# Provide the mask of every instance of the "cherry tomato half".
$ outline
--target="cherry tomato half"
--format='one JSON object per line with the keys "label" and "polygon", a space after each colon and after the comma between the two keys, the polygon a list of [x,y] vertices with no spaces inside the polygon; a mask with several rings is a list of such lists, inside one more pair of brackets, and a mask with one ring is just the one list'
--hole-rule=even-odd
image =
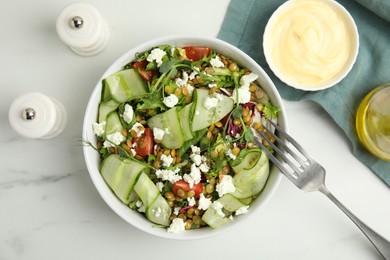
{"label": "cherry tomato half", "polygon": [[147,64],[148,66],[148,61],[146,60],[139,60],[141,61],[136,61],[132,66],[132,68],[137,70],[138,73],[144,81],[145,80],[151,82],[153,78],[153,76],[157,74],[157,70],[146,70]]}
{"label": "cherry tomato half", "polygon": [[174,183],[172,188],[172,192],[177,195],[177,191],[180,189],[186,192],[191,191],[189,190],[194,190],[195,194],[194,198],[199,198],[200,194],[202,193],[203,187],[201,182],[197,183],[199,184],[194,184],[192,188],[190,188],[190,184],[183,180],[179,180]]}
{"label": "cherry tomato half", "polygon": [[136,144],[135,148],[134,149],[136,153],[137,154],[141,156],[146,156],[152,153],[153,151],[154,144],[153,133],[151,129],[149,128],[145,128],[144,133],[139,137],[134,138],[133,140]]}
{"label": "cherry tomato half", "polygon": [[201,59],[210,55],[210,48],[208,47],[192,46],[188,46],[190,47],[184,47],[184,48],[186,52],[186,56],[193,61],[196,61],[201,60]]}

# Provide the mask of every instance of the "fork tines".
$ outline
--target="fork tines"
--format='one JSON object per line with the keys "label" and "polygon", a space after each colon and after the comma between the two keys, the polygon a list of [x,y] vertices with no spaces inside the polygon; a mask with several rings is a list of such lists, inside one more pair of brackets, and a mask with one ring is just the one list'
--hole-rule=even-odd
{"label": "fork tines", "polygon": [[[292,176],[296,178],[297,174],[303,171],[303,166],[310,164],[310,158],[300,145],[278,125],[270,120],[266,120],[277,130],[277,135],[272,132],[266,125],[262,125],[265,131],[256,130],[257,133],[262,137],[263,141],[256,138],[255,139],[256,142],[260,147],[267,155],[268,157],[287,177]],[[281,157],[279,161],[274,154],[270,151],[269,147],[272,147],[275,153]],[[283,140],[287,140],[292,148],[283,141]],[[284,151],[284,152],[280,149],[281,147]]]}

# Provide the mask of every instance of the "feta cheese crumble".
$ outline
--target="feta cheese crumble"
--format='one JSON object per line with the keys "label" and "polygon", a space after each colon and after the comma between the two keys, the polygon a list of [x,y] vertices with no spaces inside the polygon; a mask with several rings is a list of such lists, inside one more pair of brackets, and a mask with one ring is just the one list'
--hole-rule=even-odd
{"label": "feta cheese crumble", "polygon": [[132,106],[128,105],[130,104],[125,104],[124,109],[123,115],[122,116],[125,122],[129,124],[133,119],[134,115],[134,111],[132,107]]}
{"label": "feta cheese crumble", "polygon": [[193,161],[196,166],[200,166],[202,162],[205,159],[203,155],[202,157],[200,154],[200,147],[192,145],[191,148],[192,153],[191,153],[190,157],[192,161]]}
{"label": "feta cheese crumble", "polygon": [[154,127],[153,129],[153,133],[154,139],[158,140],[162,140],[164,136],[165,132],[165,131],[159,128]]}
{"label": "feta cheese crumble", "polygon": [[187,87],[186,85],[188,92],[188,94],[191,95],[193,94],[195,88],[192,86],[188,84],[187,83]]}
{"label": "feta cheese crumble", "polygon": [[175,215],[179,215],[180,211],[181,208],[179,207],[175,207],[173,211],[173,212]]}
{"label": "feta cheese crumble", "polygon": [[175,218],[174,220],[173,218],[171,225],[168,227],[167,232],[172,233],[179,233],[184,231],[185,229],[185,222],[180,218]]}
{"label": "feta cheese crumble", "polygon": [[242,86],[237,89],[234,89],[231,97],[235,103],[237,103],[244,104],[249,102],[251,97],[251,93],[249,89],[249,85],[247,86]]}
{"label": "feta cheese crumble", "polygon": [[180,88],[187,88],[189,96],[190,95],[192,95],[194,90],[194,88],[193,86],[189,84],[188,80],[191,80],[195,78],[195,77],[198,73],[195,71],[193,71],[189,76],[188,73],[184,71],[182,77],[183,78],[176,78],[175,80],[175,84]]}
{"label": "feta cheese crumble", "polygon": [[216,212],[216,213],[222,217],[225,217],[225,215],[222,210],[223,209],[223,205],[219,202],[218,201],[214,201],[211,205],[211,206]]}
{"label": "feta cheese crumble", "polygon": [[248,86],[248,88],[250,84],[256,80],[257,80],[258,76],[258,75],[254,73],[249,73],[251,74],[243,75],[240,80],[240,85],[243,87]]}
{"label": "feta cheese crumble", "polygon": [[203,195],[205,194],[200,194],[200,196],[198,202],[198,209],[201,210],[207,210],[212,203],[211,200],[211,198],[207,198]]}
{"label": "feta cheese crumble", "polygon": [[249,89],[251,83],[257,79],[258,77],[258,75],[253,73],[251,73],[247,75],[243,75],[240,80],[240,86],[239,88],[234,90],[231,97],[234,101],[236,103],[247,103],[249,102],[251,97],[251,93]]}
{"label": "feta cheese crumble", "polygon": [[218,193],[219,197],[221,197],[226,194],[235,192],[236,189],[233,183],[233,177],[229,175],[224,175],[222,179],[216,186],[216,190]]}
{"label": "feta cheese crumble", "polygon": [[242,206],[244,207],[240,207],[235,213],[236,217],[238,215],[241,215],[247,213],[248,211],[249,206]]}
{"label": "feta cheese crumble", "polygon": [[168,167],[172,164],[173,160],[173,157],[170,155],[166,156],[168,155],[162,154],[160,158],[162,162],[162,166],[167,167]]}
{"label": "feta cheese crumble", "polygon": [[175,106],[178,102],[178,97],[176,95],[172,94],[171,94],[168,96],[163,98],[163,102],[166,106],[171,108]]}
{"label": "feta cheese crumble", "polygon": [[226,152],[226,155],[230,157],[228,158],[232,158],[230,159],[234,160],[236,159],[236,156],[232,153],[232,149],[229,148]]}
{"label": "feta cheese crumble", "polygon": [[186,86],[188,81],[189,77],[187,73],[187,72],[184,71],[182,74],[183,74],[183,77],[181,78],[177,78],[175,79],[175,83],[178,87],[182,88]]}
{"label": "feta cheese crumble", "polygon": [[218,86],[217,85],[216,83],[211,83],[213,84],[208,84],[208,86],[210,89]]}
{"label": "feta cheese crumble", "polygon": [[102,121],[101,123],[93,123],[92,125],[93,131],[96,136],[101,136],[103,135],[105,131],[106,121]]}
{"label": "feta cheese crumble", "polygon": [[200,154],[201,150],[200,151],[200,147],[192,145],[191,146],[191,150],[193,154]]}
{"label": "feta cheese crumble", "polygon": [[145,212],[145,208],[143,202],[140,200],[139,199],[136,203],[136,207],[138,208],[138,211],[142,213],[143,212]]}
{"label": "feta cheese crumble", "polygon": [[200,170],[204,173],[208,173],[210,169],[208,165],[206,163],[202,163],[199,167]]}
{"label": "feta cheese crumble", "polygon": [[210,62],[210,64],[213,66],[211,67],[218,68],[223,67],[224,65],[224,63],[220,60],[219,56],[215,56],[217,57],[211,59]]}
{"label": "feta cheese crumble", "polygon": [[198,72],[194,70],[192,72],[188,77],[188,79],[193,80],[198,74]]}
{"label": "feta cheese crumble", "polygon": [[192,161],[193,161],[196,166],[199,166],[202,162],[202,156],[199,154],[191,154],[190,157]]}
{"label": "feta cheese crumble", "polygon": [[104,140],[103,146],[106,148],[110,147],[114,147],[118,145],[125,140],[125,137],[120,133],[122,132],[117,131],[117,132],[107,135],[106,140],[105,142]]}
{"label": "feta cheese crumble", "polygon": [[188,197],[187,199],[189,207],[190,206],[194,206],[196,203],[196,201],[194,197]]}
{"label": "feta cheese crumble", "polygon": [[190,174],[185,174],[183,175],[183,179],[188,183],[189,183],[190,188],[194,187],[193,186],[193,185],[198,184],[201,180],[201,173],[199,168],[194,164],[191,165],[191,170]]}
{"label": "feta cheese crumble", "polygon": [[148,56],[146,60],[150,62],[155,61],[157,65],[157,67],[160,67],[162,64],[162,59],[167,53],[159,48],[154,48]]}
{"label": "feta cheese crumble", "polygon": [[219,99],[215,97],[213,97],[207,96],[204,101],[203,104],[204,107],[209,110],[210,109],[216,107],[219,101]]}
{"label": "feta cheese crumble", "polygon": [[156,172],[156,176],[164,181],[167,180],[171,182],[172,184],[176,182],[177,181],[182,179],[182,176],[181,176],[177,174],[180,170],[181,169],[175,169],[175,171],[171,170],[161,169],[157,169]]}
{"label": "feta cheese crumble", "polygon": [[139,137],[143,134],[145,130],[144,131],[144,126],[141,124],[137,122],[132,126],[132,129],[131,127],[130,131],[133,130],[135,131],[137,137]]}

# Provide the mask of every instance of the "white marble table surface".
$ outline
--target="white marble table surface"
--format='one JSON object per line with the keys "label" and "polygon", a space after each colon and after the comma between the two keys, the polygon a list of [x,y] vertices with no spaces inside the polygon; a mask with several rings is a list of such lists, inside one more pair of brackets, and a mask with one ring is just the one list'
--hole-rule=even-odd
{"label": "white marble table surface", "polygon": [[[107,49],[97,56],[86,58],[75,55],[56,37],[55,20],[63,8],[73,1],[27,0],[4,1],[0,2],[0,33],[0,82],[1,86],[0,109],[0,259],[213,259],[382,259],[357,227],[334,205],[324,196],[318,193],[303,193],[284,178],[275,194],[265,207],[241,226],[225,234],[204,240],[190,241],[173,241],[155,237],[137,230],[118,217],[103,201],[92,184],[85,165],[80,143],[83,115],[89,96],[102,73],[120,55],[143,41],[169,34],[190,34],[208,36],[216,36],[223,20],[229,1],[225,0],[168,0],[162,1],[154,0],[136,1],[132,0],[86,1],[96,7],[109,25],[111,36]],[[321,108],[311,102],[286,102],[290,131],[327,170],[327,186],[353,213],[390,240],[390,189],[352,155],[350,144],[342,132]],[[20,137],[11,128],[8,122],[8,109],[12,101],[21,95],[32,91],[37,91],[59,99],[67,109],[69,122],[63,134],[51,140],[33,140]]]}

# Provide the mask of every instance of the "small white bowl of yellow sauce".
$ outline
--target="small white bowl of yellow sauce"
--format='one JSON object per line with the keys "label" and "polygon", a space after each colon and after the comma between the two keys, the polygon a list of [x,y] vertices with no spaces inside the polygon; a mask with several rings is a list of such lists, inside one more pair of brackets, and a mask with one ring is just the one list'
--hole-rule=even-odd
{"label": "small white bowl of yellow sauce", "polygon": [[359,46],[359,37],[356,25],[352,17],[346,9],[334,0],[289,0],[283,4],[273,13],[266,26],[263,38],[263,47],[266,60],[271,69],[278,78],[288,85],[301,90],[314,91],[325,89],[333,86],[342,80],[352,68],[357,58]]}

